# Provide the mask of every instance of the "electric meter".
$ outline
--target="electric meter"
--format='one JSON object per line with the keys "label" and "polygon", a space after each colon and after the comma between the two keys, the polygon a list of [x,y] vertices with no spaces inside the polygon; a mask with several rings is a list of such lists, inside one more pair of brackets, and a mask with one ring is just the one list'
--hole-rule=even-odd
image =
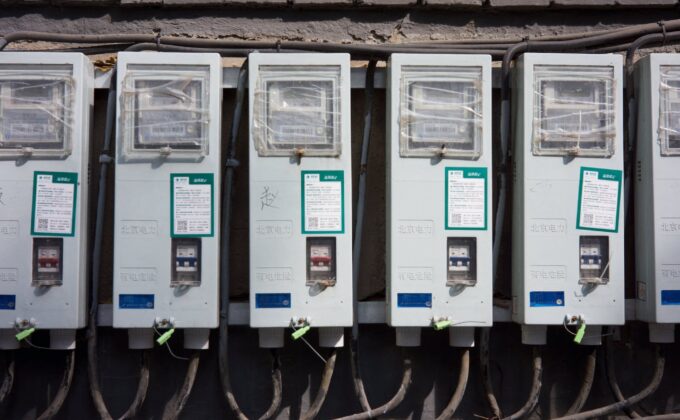
{"label": "electric meter", "polygon": [[617,55],[559,54],[524,54],[518,61],[515,74],[516,116],[514,147],[513,274],[513,320],[523,324],[523,342],[530,344],[545,344],[546,325],[565,325],[573,329],[584,324],[588,329],[582,344],[600,344],[602,325],[620,325],[625,322],[624,275],[624,252],[622,102],[622,59]]}
{"label": "electric meter", "polygon": [[249,56],[250,152],[250,326],[260,329],[260,345],[264,347],[282,347],[284,329],[319,328],[320,346],[332,347],[343,346],[343,327],[352,326],[351,161],[349,56],[345,54],[255,54]]}
{"label": "electric meter", "polygon": [[124,52],[118,55],[118,137],[115,198],[114,275],[114,328],[128,328],[130,348],[148,348],[152,346],[154,329],[183,329],[185,348],[204,349],[208,347],[209,329],[218,327],[219,285],[219,245],[220,137],[222,77],[221,59],[218,54],[192,54]]}
{"label": "electric meter", "polygon": [[388,63],[388,117],[387,122],[388,202],[388,324],[396,328],[398,346],[420,345],[420,327],[449,328],[451,346],[470,346],[474,344],[474,328],[492,325],[492,294],[491,167],[491,57],[484,55],[427,55],[393,54]]}
{"label": "electric meter", "polygon": [[677,280],[680,276],[680,261],[677,254],[680,247],[680,211],[678,207],[677,188],[679,184],[678,163],[680,152],[680,54],[651,54],[637,62],[635,75],[637,104],[637,151],[638,169],[635,188],[636,290],[636,313],[638,319],[649,323],[650,342],[674,342],[674,323],[680,322],[680,287]]}
{"label": "electric meter", "polygon": [[87,219],[89,139],[94,92],[93,68],[86,56],[78,53],[35,53],[3,52],[0,56],[0,209],[0,341],[0,348],[16,348],[20,345],[15,336],[18,331],[34,328],[50,330],[50,347],[56,349],[75,348],[75,330],[86,326],[87,254]]}

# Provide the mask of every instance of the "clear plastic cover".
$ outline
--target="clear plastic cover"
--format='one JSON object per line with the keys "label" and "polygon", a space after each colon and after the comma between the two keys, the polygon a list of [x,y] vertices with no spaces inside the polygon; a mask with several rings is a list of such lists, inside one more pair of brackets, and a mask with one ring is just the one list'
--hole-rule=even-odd
{"label": "clear plastic cover", "polygon": [[0,156],[63,156],[71,153],[71,140],[73,120],[74,82],[71,65],[0,65]]}
{"label": "clear plastic cover", "polygon": [[660,66],[660,93],[659,137],[662,155],[680,155],[680,66]]}
{"label": "clear plastic cover", "polygon": [[341,100],[340,77],[340,65],[326,66],[261,66],[256,86],[253,121],[255,147],[260,156],[286,156],[290,155],[309,156],[338,156],[341,152],[341,127],[340,112]]}
{"label": "clear plastic cover", "polygon": [[209,68],[205,66],[159,65],[130,65],[123,83],[122,119],[125,152],[128,156],[156,154],[168,155],[178,153],[185,153],[207,155],[208,151],[209,99]]}
{"label": "clear plastic cover", "polygon": [[613,67],[565,66],[549,66],[535,66],[535,83],[534,87],[535,101],[532,150],[535,155],[609,157],[614,154],[616,132],[615,115],[615,84]]}
{"label": "clear plastic cover", "polygon": [[467,158],[478,158],[482,152],[482,67],[442,67],[402,66],[400,124],[400,154],[405,157],[424,156],[435,156]]}

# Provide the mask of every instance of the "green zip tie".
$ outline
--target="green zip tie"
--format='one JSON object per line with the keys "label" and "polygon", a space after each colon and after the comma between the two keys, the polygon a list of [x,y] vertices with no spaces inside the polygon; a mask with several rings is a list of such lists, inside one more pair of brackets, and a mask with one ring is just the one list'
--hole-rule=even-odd
{"label": "green zip tie", "polygon": [[27,338],[33,333],[37,330],[33,327],[21,331],[15,335],[17,341],[21,341]]}
{"label": "green zip tie", "polygon": [[308,332],[311,328],[308,324],[294,331],[291,335],[294,341],[300,338]]}
{"label": "green zip tie", "polygon": [[166,343],[171,337],[174,333],[176,329],[172,328],[167,331],[157,338],[156,343],[157,341],[158,345],[162,345]]}
{"label": "green zip tie", "polygon": [[584,337],[584,336],[586,329],[586,325],[585,323],[581,323],[573,341],[579,345]]}
{"label": "green zip tie", "polygon": [[443,321],[436,322],[433,327],[437,331],[439,331],[448,327],[451,325],[451,321],[449,320],[441,320]]}

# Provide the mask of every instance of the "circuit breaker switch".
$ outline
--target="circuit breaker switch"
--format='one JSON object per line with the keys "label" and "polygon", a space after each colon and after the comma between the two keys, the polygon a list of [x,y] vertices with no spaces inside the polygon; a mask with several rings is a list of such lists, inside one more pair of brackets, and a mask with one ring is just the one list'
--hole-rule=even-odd
{"label": "circuit breaker switch", "polygon": [[604,236],[581,236],[580,241],[579,254],[580,276],[579,283],[584,284],[606,284],[608,280],[608,237]]}
{"label": "circuit breaker switch", "polygon": [[458,285],[473,286],[476,284],[476,238],[448,238],[447,243],[447,286],[454,286]]}
{"label": "circuit breaker switch", "polygon": [[57,286],[62,284],[62,275],[63,263],[62,259],[63,249],[63,238],[34,238],[33,257],[33,278],[32,282],[33,286]]}
{"label": "circuit breaker switch", "polygon": [[171,286],[175,287],[180,286],[199,286],[201,282],[200,273],[200,261],[201,243],[200,238],[184,238],[180,239],[176,238],[172,240],[173,264]]}
{"label": "circuit breaker switch", "polygon": [[307,239],[307,286],[315,286],[331,287],[335,285],[336,281],[336,246],[334,237],[328,238],[324,238],[313,237]]}

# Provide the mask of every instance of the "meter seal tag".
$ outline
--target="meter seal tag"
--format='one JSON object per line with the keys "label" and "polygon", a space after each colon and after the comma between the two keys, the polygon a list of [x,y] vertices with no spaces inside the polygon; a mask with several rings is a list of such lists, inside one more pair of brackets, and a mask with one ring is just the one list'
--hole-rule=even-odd
{"label": "meter seal tag", "polygon": [[573,339],[575,343],[579,344],[583,341],[582,340],[584,337],[586,329],[586,325],[584,321],[583,323],[581,323],[578,330]]}
{"label": "meter seal tag", "polygon": [[34,171],[31,229],[31,235],[50,236],[74,236],[75,232],[76,200],[77,195],[78,173],[56,172],[42,172]]}
{"label": "meter seal tag", "polygon": [[344,206],[344,171],[340,170],[336,171],[331,170],[327,171],[301,171],[302,227],[302,234],[317,233],[345,233]]}
{"label": "meter seal tag", "polygon": [[194,174],[170,174],[171,200],[171,237],[214,237],[214,175],[210,173],[198,173]]}
{"label": "meter seal tag", "polygon": [[487,220],[488,204],[487,200],[488,192],[487,168],[479,167],[445,167],[445,230],[487,230]]}
{"label": "meter seal tag", "polygon": [[616,170],[581,167],[580,176],[577,215],[577,229],[611,232],[618,232],[620,202],[622,178],[622,171]]}

